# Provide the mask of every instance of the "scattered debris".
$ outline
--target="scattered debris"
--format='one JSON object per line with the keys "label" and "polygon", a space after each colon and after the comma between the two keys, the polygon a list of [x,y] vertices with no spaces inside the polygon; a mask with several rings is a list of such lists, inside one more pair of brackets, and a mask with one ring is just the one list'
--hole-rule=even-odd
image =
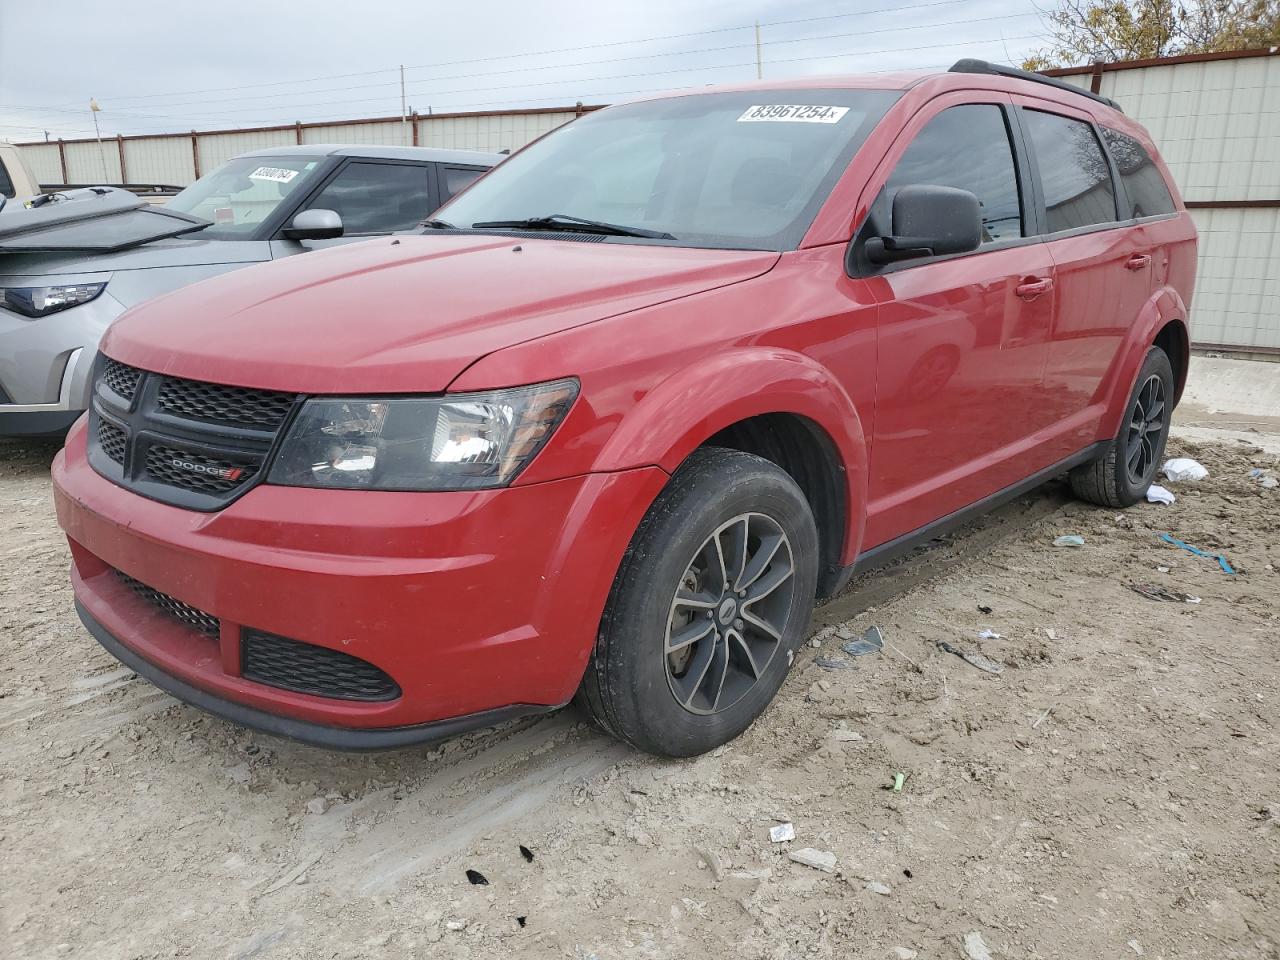
{"label": "scattered debris", "polygon": [[533,852],[527,847],[523,845],[519,845],[519,851],[522,857],[528,862],[533,862],[534,858]]}
{"label": "scattered debris", "polygon": [[1197,481],[1205,479],[1209,476],[1207,469],[1194,459],[1186,458],[1175,458],[1169,460],[1163,465],[1162,472],[1170,482]]}
{"label": "scattered debris", "polygon": [[719,856],[712,850],[703,846],[695,846],[694,849],[700,859],[712,873],[715,880],[718,882],[724,880],[724,866]]}
{"label": "scattered debris", "polygon": [[989,628],[985,628],[977,634],[980,639],[993,639],[995,640],[1004,639],[1003,635]]}
{"label": "scattered debris", "polygon": [[1063,535],[1056,538],[1053,542],[1053,546],[1064,547],[1082,547],[1086,544],[1084,537],[1080,535]]}
{"label": "scattered debris", "polygon": [[964,949],[969,960],[993,960],[990,950],[979,932],[970,932],[964,936]]}
{"label": "scattered debris", "polygon": [[1175,495],[1165,487],[1153,484],[1146,490],[1146,498],[1148,502],[1168,505],[1172,505],[1176,500]]}
{"label": "scattered debris", "polygon": [[991,615],[993,612],[993,608],[987,605],[983,605],[979,604],[977,608],[980,613],[987,615]]}
{"label": "scattered debris", "polygon": [[771,841],[777,843],[791,841],[795,839],[794,825],[789,822],[771,827],[769,832]]}
{"label": "scattered debris", "polygon": [[323,815],[328,808],[328,803],[326,799],[322,797],[316,797],[307,801],[306,805],[306,809],[309,814],[316,815]]}
{"label": "scattered debris", "polygon": [[459,932],[465,930],[467,926],[467,920],[458,918],[448,920],[445,925],[447,930],[454,932]]}
{"label": "scattered debris", "polygon": [[917,951],[912,950],[908,948],[900,946],[895,946],[892,951],[897,960],[914,960],[918,955]]}
{"label": "scattered debris", "polygon": [[1152,600],[1159,601],[1171,601],[1197,604],[1201,603],[1201,598],[1190,594],[1169,589],[1161,585],[1152,583],[1130,583],[1125,584],[1128,588]]}
{"label": "scattered debris", "polygon": [[1134,939],[1130,939],[1126,944],[1139,956],[1143,956],[1145,952],[1144,949],[1138,940]]}
{"label": "scattered debris", "polygon": [[519,927],[524,928],[527,922],[527,916],[518,916],[515,918]]}
{"label": "scattered debris", "polygon": [[841,728],[837,728],[830,732],[829,737],[838,742],[848,743],[861,741],[863,739],[862,735],[854,731]]}
{"label": "scattered debris", "polygon": [[489,885],[488,879],[481,873],[473,869],[466,869],[466,876],[469,882],[473,885]]}
{"label": "scattered debris", "polygon": [[888,885],[878,881],[871,881],[865,884],[865,889],[876,894],[889,897],[892,893],[892,888]]}
{"label": "scattered debris", "polygon": [[1164,533],[1159,537],[1162,541],[1203,558],[1216,560],[1223,571],[1231,576],[1237,572],[1231,567],[1225,555],[1206,552],[1174,537],[1168,533]]}
{"label": "scattered debris", "polygon": [[905,774],[901,772],[895,772],[894,781],[892,788],[892,792],[899,793],[902,791],[905,781]]}
{"label": "scattered debris", "polygon": [[993,674],[1001,674],[1005,669],[1004,665],[979,653],[966,651],[958,648],[946,641],[941,640],[936,643],[942,651],[959,657],[978,669]]}
{"label": "scattered debris", "polygon": [[1048,639],[1052,641],[1057,639],[1056,632],[1054,628],[1050,627],[1043,627],[1043,631]]}
{"label": "scattered debris", "polygon": [[871,626],[862,634],[860,639],[855,639],[843,644],[841,648],[844,652],[852,656],[863,656],[882,651],[884,640],[882,632],[878,626]]}
{"label": "scattered debris", "polygon": [[831,657],[821,656],[815,658],[814,663],[821,668],[829,670],[854,669],[856,665],[850,660],[840,657]]}
{"label": "scattered debris", "polygon": [[793,861],[827,873],[834,873],[836,864],[836,857],[834,853],[808,848],[788,851],[788,857]]}
{"label": "scattered debris", "polygon": [[904,868],[902,872],[904,876],[908,879],[912,879],[913,875],[912,871],[908,868]]}
{"label": "scattered debris", "polygon": [[1036,729],[1048,716],[1051,712],[1053,708],[1051,705],[1050,707],[1045,709],[1043,713],[1039,717],[1032,725],[1032,729]]}
{"label": "scattered debris", "polygon": [[1268,476],[1263,478],[1259,484],[1265,489],[1274,489],[1278,486],[1280,486],[1280,482],[1277,478]]}

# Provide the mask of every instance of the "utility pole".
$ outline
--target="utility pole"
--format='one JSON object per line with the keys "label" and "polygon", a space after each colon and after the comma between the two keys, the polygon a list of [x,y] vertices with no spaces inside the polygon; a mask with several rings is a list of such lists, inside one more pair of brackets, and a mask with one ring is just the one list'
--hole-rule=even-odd
{"label": "utility pole", "polygon": [[757,79],[762,79],[763,75],[762,66],[760,25],[757,19],[755,22],[755,45],[756,55]]}
{"label": "utility pole", "polygon": [[407,112],[404,71],[404,65],[400,65],[401,110],[402,116],[402,145],[409,145],[407,125]]}
{"label": "utility pole", "polygon": [[95,137],[98,143],[103,172],[104,183],[110,179],[107,164],[105,150],[102,141],[99,127],[98,114],[101,110],[99,105],[94,98],[90,97],[89,105],[95,128]]}

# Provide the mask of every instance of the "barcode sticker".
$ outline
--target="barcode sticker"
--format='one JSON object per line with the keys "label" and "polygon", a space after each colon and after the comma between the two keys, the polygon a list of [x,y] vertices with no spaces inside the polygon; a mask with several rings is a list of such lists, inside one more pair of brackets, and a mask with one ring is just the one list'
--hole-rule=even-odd
{"label": "barcode sticker", "polygon": [[775,104],[773,105],[752,105],[738,118],[738,122],[798,122],[835,124],[849,111],[848,107],[812,105]]}
{"label": "barcode sticker", "polygon": [[280,168],[263,166],[258,168],[248,175],[250,180],[259,180],[286,183],[290,182],[298,175],[298,171],[286,168]]}

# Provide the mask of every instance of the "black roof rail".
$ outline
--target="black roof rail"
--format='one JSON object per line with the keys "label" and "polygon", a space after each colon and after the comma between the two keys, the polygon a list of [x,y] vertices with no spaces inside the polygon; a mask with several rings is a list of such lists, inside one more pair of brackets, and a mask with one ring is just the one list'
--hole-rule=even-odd
{"label": "black roof rail", "polygon": [[1122,112],[1120,105],[1112,99],[1075,86],[1060,79],[1021,69],[972,58],[965,58],[957,61],[947,72],[994,75],[1025,80],[1050,86],[1088,98]]}

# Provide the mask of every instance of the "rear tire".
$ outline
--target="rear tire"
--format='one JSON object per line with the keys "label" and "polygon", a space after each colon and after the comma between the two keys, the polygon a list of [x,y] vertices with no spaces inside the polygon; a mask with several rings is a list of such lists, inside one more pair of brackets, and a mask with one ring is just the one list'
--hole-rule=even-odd
{"label": "rear tire", "polygon": [[1175,385],[1171,362],[1162,348],[1154,346],[1149,350],[1139,373],[1118,433],[1098,459],[1074,468],[1069,475],[1073,493],[1082,500],[1110,508],[1128,507],[1142,499],[1155,477],[1162,460],[1170,426]]}
{"label": "rear tire", "polygon": [[772,462],[743,452],[709,447],[696,450],[677,471],[640,524],[618,570],[577,698],[602,728],[642,751],[670,757],[687,757],[703,753],[736,738],[762,713],[781,685],[809,623],[815,597],[818,566],[818,537],[810,507],[795,481]]}

